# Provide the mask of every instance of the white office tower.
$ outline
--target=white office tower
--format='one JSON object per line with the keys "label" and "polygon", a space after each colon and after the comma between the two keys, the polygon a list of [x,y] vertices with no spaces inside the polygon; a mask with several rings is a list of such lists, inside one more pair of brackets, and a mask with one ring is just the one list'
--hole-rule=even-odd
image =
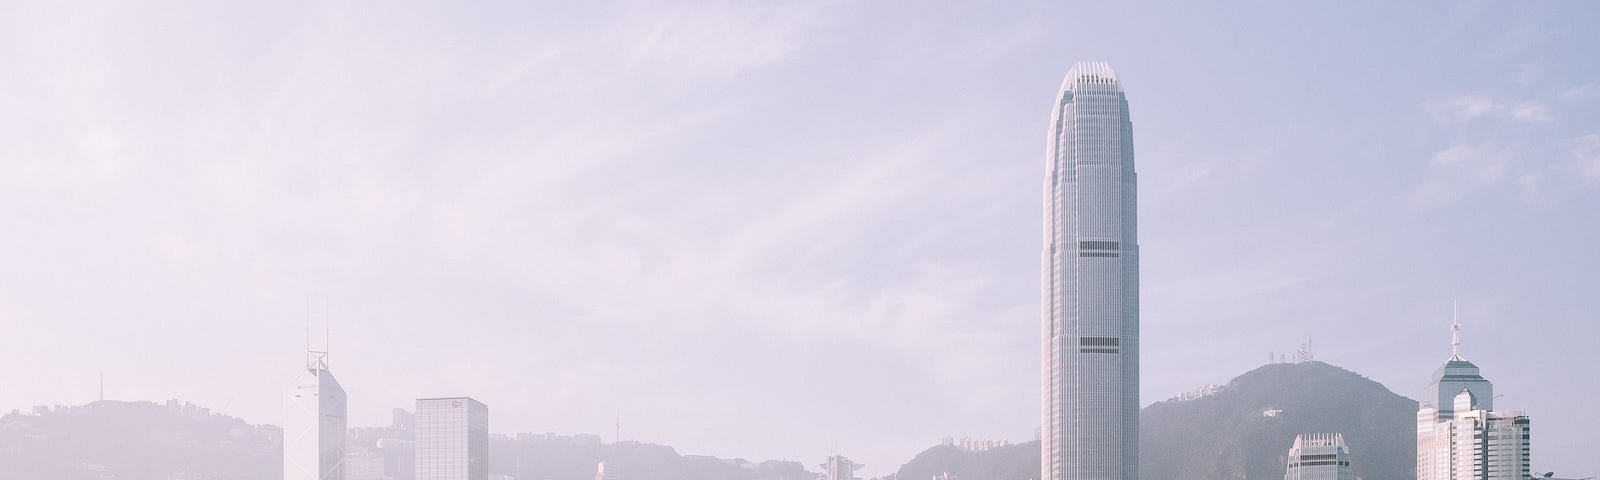
{"label": "white office tower", "polygon": [[864,466],[864,464],[858,464],[841,455],[835,455],[828,458],[827,462],[821,465],[823,469],[822,480],[858,480],[854,475],[854,471]]}
{"label": "white office tower", "polygon": [[418,399],[414,415],[415,427],[415,480],[488,480],[488,410],[485,404],[466,397],[444,398]]}
{"label": "white office tower", "polygon": [[1042,253],[1043,421],[1041,444],[1042,480],[1133,480],[1138,478],[1139,378],[1139,254],[1136,231],[1137,201],[1131,119],[1122,84],[1106,63],[1078,63],[1068,72],[1054,105],[1048,136],[1044,194],[1044,249]]}
{"label": "white office tower", "polygon": [[1317,433],[1297,436],[1289,452],[1284,480],[1356,480],[1350,465],[1349,450],[1340,433]]}
{"label": "white office tower", "polygon": [[347,416],[347,396],[328,368],[327,352],[308,351],[304,371],[285,395],[285,413],[283,459],[284,480],[344,480],[344,469]]}
{"label": "white office tower", "polygon": [[1417,432],[1417,480],[1522,480],[1531,478],[1530,456],[1529,419],[1522,411],[1498,412],[1492,409],[1493,395],[1492,384],[1480,376],[1478,367],[1460,357],[1459,324],[1453,325],[1452,356],[1434,375],[1418,413]]}

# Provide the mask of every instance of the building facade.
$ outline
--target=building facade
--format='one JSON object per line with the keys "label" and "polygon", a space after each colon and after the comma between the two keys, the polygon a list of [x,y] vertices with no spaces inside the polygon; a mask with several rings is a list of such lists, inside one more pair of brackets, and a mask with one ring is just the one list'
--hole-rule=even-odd
{"label": "building facade", "polygon": [[1417,417],[1417,480],[1523,480],[1532,478],[1531,465],[1530,420],[1522,411],[1493,411],[1493,385],[1481,376],[1478,366],[1460,357],[1459,325],[1453,325],[1452,356],[1435,374],[1424,395],[1424,400]]}
{"label": "building facade", "polygon": [[344,466],[348,400],[345,392],[329,370],[326,352],[308,351],[304,371],[285,394],[284,411],[283,476],[284,480],[344,480]]}
{"label": "building facade", "polygon": [[822,480],[858,480],[853,473],[858,469],[864,466],[863,464],[858,464],[841,455],[829,456],[826,463],[821,465],[823,471],[821,476]]}
{"label": "building facade", "polygon": [[621,480],[625,477],[622,474],[622,470],[615,462],[606,462],[602,461],[597,463],[596,469],[595,480]]}
{"label": "building facade", "polygon": [[1350,461],[1350,452],[1340,433],[1318,433],[1297,436],[1288,454],[1284,480],[1355,480]]}
{"label": "building facade", "polygon": [[488,480],[488,409],[486,405],[468,397],[417,399],[414,416],[415,428],[415,480]]}
{"label": "building facade", "polygon": [[1114,71],[1104,63],[1078,63],[1068,72],[1054,105],[1047,141],[1042,264],[1042,321],[1043,353],[1041,455],[1043,480],[1130,480],[1138,478],[1139,374],[1139,250],[1137,240],[1137,199],[1131,118],[1122,85]]}

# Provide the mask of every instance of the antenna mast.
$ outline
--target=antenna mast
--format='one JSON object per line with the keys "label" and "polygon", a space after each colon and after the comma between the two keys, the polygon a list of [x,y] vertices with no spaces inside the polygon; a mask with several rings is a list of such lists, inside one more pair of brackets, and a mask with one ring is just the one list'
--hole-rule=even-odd
{"label": "antenna mast", "polygon": [[1458,312],[1457,303],[1454,299],[1452,302],[1452,325],[1451,329],[1452,333],[1452,360],[1460,360],[1460,347],[1461,343],[1459,334],[1460,330],[1460,325],[1458,319]]}

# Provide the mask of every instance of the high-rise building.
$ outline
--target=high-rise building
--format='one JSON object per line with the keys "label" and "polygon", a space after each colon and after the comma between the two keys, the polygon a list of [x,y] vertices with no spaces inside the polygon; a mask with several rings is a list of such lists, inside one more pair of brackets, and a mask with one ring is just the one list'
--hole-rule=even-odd
{"label": "high-rise building", "polygon": [[1417,418],[1417,480],[1522,480],[1531,478],[1530,453],[1530,420],[1522,411],[1494,411],[1492,383],[1480,376],[1478,366],[1460,357],[1459,323],[1452,324],[1452,356],[1436,372],[1424,396]]}
{"label": "high-rise building", "polygon": [[1340,433],[1317,433],[1314,434],[1297,435],[1289,452],[1284,480],[1355,480],[1350,461],[1350,452]]}
{"label": "high-rise building", "polygon": [[442,398],[418,399],[414,415],[415,427],[415,480],[488,480],[488,407],[484,404],[468,397]]}
{"label": "high-rise building", "polygon": [[854,474],[854,471],[864,466],[863,464],[858,464],[841,455],[829,456],[826,463],[821,465],[823,470],[822,475],[822,480],[857,480]]}
{"label": "high-rise building", "polygon": [[347,416],[347,398],[345,392],[329,370],[327,352],[308,351],[304,371],[285,394],[284,410],[283,479],[288,480],[344,480],[344,469]]}
{"label": "high-rise building", "polygon": [[598,462],[595,480],[620,480],[623,478],[622,471],[615,462]]}
{"label": "high-rise building", "polygon": [[1042,480],[1132,480],[1138,478],[1139,376],[1139,252],[1136,233],[1137,201],[1132,130],[1128,103],[1117,75],[1106,63],[1078,63],[1067,74],[1053,108],[1049,130],[1044,183],[1044,249],[1042,253],[1043,421],[1041,444]]}

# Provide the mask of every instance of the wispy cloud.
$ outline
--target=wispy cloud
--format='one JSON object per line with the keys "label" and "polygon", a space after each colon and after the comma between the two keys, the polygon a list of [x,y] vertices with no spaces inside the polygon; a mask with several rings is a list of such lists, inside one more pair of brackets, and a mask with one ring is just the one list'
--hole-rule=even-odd
{"label": "wispy cloud", "polygon": [[1589,185],[1600,184],[1600,134],[1588,134],[1575,140],[1568,165],[1570,169],[1582,178]]}
{"label": "wispy cloud", "polygon": [[1491,98],[1479,95],[1467,95],[1453,98],[1434,103],[1430,108],[1436,120],[1447,122],[1467,122],[1495,111],[1497,105]]}
{"label": "wispy cloud", "polygon": [[821,39],[818,30],[825,25],[831,2],[756,3],[746,2],[726,2],[709,4],[679,5],[660,4],[654,8],[642,7],[629,19],[612,30],[612,39],[629,52],[632,64],[666,64],[697,72],[716,71],[731,74],[773,63]]}
{"label": "wispy cloud", "polygon": [[1531,101],[1516,104],[1509,107],[1507,113],[1512,120],[1521,123],[1551,122],[1556,119],[1550,108],[1540,103]]}
{"label": "wispy cloud", "polygon": [[1589,84],[1571,87],[1562,92],[1560,96],[1564,101],[1573,102],[1579,102],[1600,99],[1600,84]]}
{"label": "wispy cloud", "polygon": [[1508,158],[1505,153],[1474,145],[1460,144],[1438,151],[1430,158],[1426,175],[1422,183],[1412,194],[1412,207],[1426,208],[1446,203],[1483,188],[1499,183],[1506,178]]}
{"label": "wispy cloud", "polygon": [[1549,107],[1538,101],[1503,101],[1484,95],[1464,95],[1429,104],[1427,108],[1435,121],[1443,124],[1464,123],[1487,118],[1503,118],[1519,123],[1529,123],[1550,122],[1555,120],[1554,113]]}

